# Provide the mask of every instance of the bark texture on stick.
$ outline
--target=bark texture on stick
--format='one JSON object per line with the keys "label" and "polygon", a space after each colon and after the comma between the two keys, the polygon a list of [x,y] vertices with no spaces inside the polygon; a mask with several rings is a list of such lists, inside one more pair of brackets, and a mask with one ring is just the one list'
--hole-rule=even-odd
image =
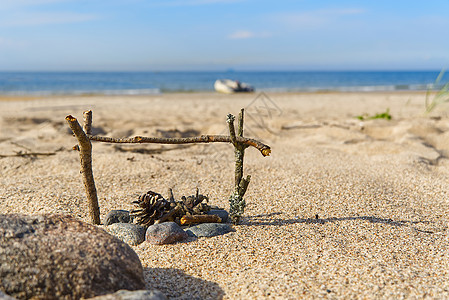
{"label": "bark texture on stick", "polygon": [[92,133],[92,111],[90,110],[83,112],[83,118],[84,120],[83,129],[86,135],[91,135]]}
{"label": "bark texture on stick", "polygon": [[15,154],[3,155],[0,154],[0,158],[11,157],[28,157],[45,156],[51,156],[56,154],[56,152],[19,152]]}
{"label": "bark texture on stick", "polygon": [[[130,138],[122,138],[124,139],[99,136],[87,135],[90,140],[95,141],[113,143],[146,143],[169,144],[181,144],[202,143],[221,142],[228,143],[232,143],[232,140],[230,136],[218,135],[203,135],[198,137],[178,138],[167,138],[147,137],[137,136]],[[236,142],[251,146],[259,150],[263,156],[269,156],[271,152],[270,147],[256,140],[248,138],[237,136],[236,138]]]}
{"label": "bark texture on stick", "polygon": [[[90,219],[93,224],[100,224],[100,214],[97,195],[92,169],[92,146],[90,141],[88,137],[81,127],[76,118],[70,115],[65,118],[78,141],[79,145],[80,159],[81,167],[81,171],[88,201]],[[89,121],[85,122],[85,129],[87,124]],[[90,117],[90,124],[92,119]]]}
{"label": "bark texture on stick", "polygon": [[233,115],[228,115],[227,122],[228,122],[231,140],[234,140],[233,144],[235,148],[235,180],[234,191],[230,198],[230,216],[234,224],[238,224],[242,215],[243,215],[246,203],[243,197],[246,191],[250,181],[251,176],[243,177],[243,170],[244,152],[246,148],[250,146],[246,143],[239,142],[239,139],[243,139],[244,113],[244,109],[241,109],[239,115],[237,133],[237,137],[235,134],[234,124],[233,123],[235,119]]}
{"label": "bark texture on stick", "polygon": [[[245,150],[248,146],[245,144],[236,142],[234,146],[235,146],[235,159],[236,157],[235,164],[235,185],[236,191],[237,191],[241,181],[243,177],[243,170],[244,152]],[[243,129],[244,115],[244,111],[242,108],[239,114],[238,125],[238,134],[237,132],[238,137],[244,138],[243,137]]]}
{"label": "bark texture on stick", "polygon": [[220,217],[216,215],[184,215],[180,220],[180,224],[183,225],[189,225],[203,223],[221,223],[222,221]]}

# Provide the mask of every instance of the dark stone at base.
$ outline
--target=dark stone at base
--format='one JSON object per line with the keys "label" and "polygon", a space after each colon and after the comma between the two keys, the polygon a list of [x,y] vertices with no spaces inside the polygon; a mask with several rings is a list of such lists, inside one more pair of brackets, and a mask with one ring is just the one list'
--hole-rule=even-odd
{"label": "dark stone at base", "polygon": [[116,223],[130,223],[131,220],[129,211],[125,210],[111,210],[106,216],[104,224],[107,226]]}
{"label": "dark stone at base", "polygon": [[105,227],[106,231],[113,235],[117,237],[124,242],[130,245],[138,245],[145,241],[145,228],[139,225],[130,223],[115,223]]}
{"label": "dark stone at base", "polygon": [[216,215],[220,217],[222,221],[221,223],[226,223],[228,220],[229,214],[226,210],[218,209],[212,209],[206,214],[211,215]]}
{"label": "dark stone at base", "polygon": [[113,293],[119,289],[137,290],[145,288],[143,269],[138,256],[129,246],[96,226],[85,223],[75,219],[70,216],[54,214],[31,216],[14,214],[10,215],[0,215],[0,290],[13,297],[20,299],[73,299],[86,298]]}
{"label": "dark stone at base", "polygon": [[88,299],[86,300],[167,300],[167,298],[163,293],[158,290],[140,290],[136,291],[120,290],[113,294],[110,294],[96,297]]}
{"label": "dark stone at base", "polygon": [[225,234],[233,230],[231,226],[227,224],[217,223],[203,223],[186,229],[186,231],[189,236],[200,237],[211,237]]}
{"label": "dark stone at base", "polygon": [[0,292],[0,300],[16,300],[16,298],[11,297],[5,294],[1,291]]}
{"label": "dark stone at base", "polygon": [[186,239],[188,236],[186,232],[177,224],[174,222],[167,222],[159,224],[155,224],[148,227],[146,233],[146,241],[152,244],[160,245],[165,244],[169,244]]}

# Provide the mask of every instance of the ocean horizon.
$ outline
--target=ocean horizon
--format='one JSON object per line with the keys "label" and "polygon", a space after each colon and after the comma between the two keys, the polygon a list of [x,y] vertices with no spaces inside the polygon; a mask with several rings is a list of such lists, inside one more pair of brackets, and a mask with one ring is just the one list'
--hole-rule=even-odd
{"label": "ocean horizon", "polygon": [[441,70],[421,71],[235,71],[142,71],[94,71],[90,72],[74,71],[40,71],[0,71],[0,94],[7,95],[74,95],[93,94],[116,95],[144,95],[179,92],[210,92],[214,91],[213,83],[218,79],[232,79],[247,83],[254,87],[257,92],[315,92],[326,91],[349,92],[402,91],[422,91],[432,88],[437,89],[449,81],[449,75],[445,73],[439,85],[433,85]]}

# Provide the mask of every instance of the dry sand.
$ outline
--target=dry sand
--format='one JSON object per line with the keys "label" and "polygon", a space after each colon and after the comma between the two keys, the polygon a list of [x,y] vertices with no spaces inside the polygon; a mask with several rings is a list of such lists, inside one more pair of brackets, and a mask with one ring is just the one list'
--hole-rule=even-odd
{"label": "dry sand", "polygon": [[[421,93],[313,93],[309,94],[269,94],[272,102],[262,98],[254,100],[257,95],[175,94],[135,97],[59,97],[0,101],[0,156],[28,152],[56,153],[50,156],[0,158],[0,212],[33,214],[53,212],[66,213],[87,221],[85,195],[79,172],[79,155],[70,149],[76,143],[63,119],[70,113],[81,120],[83,110],[92,109],[94,130],[108,136],[121,137],[139,135],[149,136],[226,133],[226,113],[238,114],[240,107],[247,107],[246,136],[258,138],[272,147],[272,156],[264,158],[255,148],[246,150],[245,172],[253,177],[246,196],[247,205],[243,220],[233,233],[211,238],[202,238],[172,245],[156,246],[144,243],[134,248],[144,265],[148,288],[157,288],[173,299],[290,299],[313,298],[352,299],[449,298],[449,242],[448,237],[449,193],[449,107],[442,107],[428,116],[423,115],[425,94]],[[131,202],[141,193],[151,190],[164,194],[171,187],[177,196],[194,194],[196,187],[210,196],[211,204],[227,208],[233,182],[233,147],[227,144],[169,146],[153,145],[122,145],[120,152],[115,146],[94,142],[93,165],[102,219],[110,209],[133,209]],[[358,121],[355,116],[385,112],[389,107],[392,121],[378,120]]]}

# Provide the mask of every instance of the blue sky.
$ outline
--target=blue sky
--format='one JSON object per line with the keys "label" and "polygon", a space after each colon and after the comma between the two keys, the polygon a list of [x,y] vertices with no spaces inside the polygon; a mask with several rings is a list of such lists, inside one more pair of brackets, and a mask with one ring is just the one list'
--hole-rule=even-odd
{"label": "blue sky", "polygon": [[84,0],[0,0],[0,70],[129,70],[144,71],[169,70],[290,70],[438,70],[449,66],[449,1],[380,0],[372,1],[281,0],[275,1],[253,0]]}

